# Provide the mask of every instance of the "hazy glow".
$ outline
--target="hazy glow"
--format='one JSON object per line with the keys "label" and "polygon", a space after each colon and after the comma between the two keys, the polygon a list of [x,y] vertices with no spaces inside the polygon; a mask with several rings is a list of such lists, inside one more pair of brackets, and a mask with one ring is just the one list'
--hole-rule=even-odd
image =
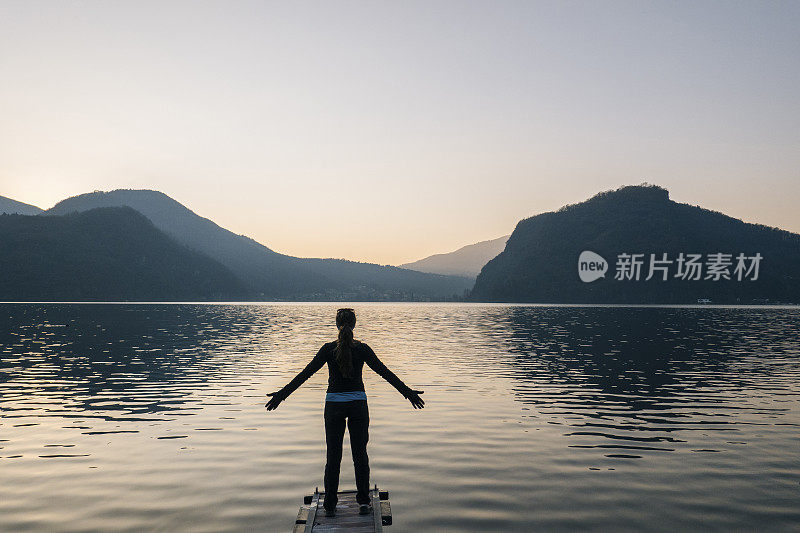
{"label": "hazy glow", "polygon": [[149,188],[161,190],[226,228],[249,235],[275,250],[301,256],[330,256],[397,264],[510,233],[518,219],[585,199],[600,190],[645,181],[666,185],[675,200],[700,204],[741,218],[800,232],[800,110],[796,96],[800,90],[800,3],[735,3],[456,2],[289,2],[73,2],[0,3],[0,194],[47,208],[64,197],[96,189]]}

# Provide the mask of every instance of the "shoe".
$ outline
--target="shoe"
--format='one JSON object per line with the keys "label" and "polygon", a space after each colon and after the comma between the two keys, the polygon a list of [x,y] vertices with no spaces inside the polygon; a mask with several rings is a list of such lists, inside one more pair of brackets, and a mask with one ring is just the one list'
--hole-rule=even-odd
{"label": "shoe", "polygon": [[324,513],[326,517],[334,517],[335,515],[335,508],[331,509],[325,508],[325,513]]}
{"label": "shoe", "polygon": [[371,513],[372,511],[372,506],[368,504],[360,504],[359,509],[359,515],[366,515]]}

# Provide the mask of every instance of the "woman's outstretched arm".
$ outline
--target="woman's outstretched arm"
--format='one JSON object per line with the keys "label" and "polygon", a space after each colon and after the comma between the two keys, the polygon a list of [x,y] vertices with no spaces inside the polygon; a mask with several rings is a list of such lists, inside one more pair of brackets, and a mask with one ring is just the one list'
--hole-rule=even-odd
{"label": "woman's outstretched arm", "polygon": [[365,363],[374,371],[392,385],[406,398],[411,402],[413,407],[420,409],[424,407],[424,402],[419,395],[425,391],[411,389],[405,383],[383,364],[374,352],[368,345],[364,344],[366,351],[364,358]]}
{"label": "woman's outstretched arm", "polygon": [[324,345],[300,373],[285,386],[280,390],[267,395],[272,397],[265,406],[269,410],[273,410],[293,392],[324,365],[326,360],[325,355],[325,348]]}

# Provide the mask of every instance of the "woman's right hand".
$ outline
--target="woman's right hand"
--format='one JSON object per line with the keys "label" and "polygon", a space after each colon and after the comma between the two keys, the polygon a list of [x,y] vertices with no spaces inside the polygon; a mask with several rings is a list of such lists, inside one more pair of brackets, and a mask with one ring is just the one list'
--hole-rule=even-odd
{"label": "woman's right hand", "polygon": [[411,390],[407,398],[415,409],[422,409],[425,403],[419,395],[425,392],[421,390]]}

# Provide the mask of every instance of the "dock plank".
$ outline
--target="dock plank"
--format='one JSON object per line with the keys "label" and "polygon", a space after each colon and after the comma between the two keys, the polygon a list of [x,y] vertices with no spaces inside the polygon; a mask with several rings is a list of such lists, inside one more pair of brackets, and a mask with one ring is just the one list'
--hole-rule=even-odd
{"label": "dock plank", "polygon": [[322,502],[324,498],[324,493],[320,494],[319,503],[320,508],[314,520],[313,532],[339,531],[364,532],[375,533],[374,520],[372,515],[359,515],[359,506],[355,498],[356,492],[339,492],[336,510],[336,516],[332,517],[325,517],[322,507]]}
{"label": "dock plank", "polygon": [[391,506],[389,500],[385,501],[380,501],[380,512],[382,524],[383,525],[387,526],[392,524],[392,519]]}
{"label": "dock plank", "polygon": [[373,503],[371,513],[366,515],[359,515],[359,505],[356,500],[356,491],[339,491],[335,517],[326,517],[323,506],[324,494],[316,491],[313,497],[306,497],[305,501],[311,500],[308,504],[301,507],[297,517],[294,529],[294,533],[302,531],[306,533],[344,532],[357,533],[382,533],[384,525],[391,525],[391,509],[387,501],[381,501],[381,496],[388,498],[387,492],[380,493],[376,487],[369,492]]}

